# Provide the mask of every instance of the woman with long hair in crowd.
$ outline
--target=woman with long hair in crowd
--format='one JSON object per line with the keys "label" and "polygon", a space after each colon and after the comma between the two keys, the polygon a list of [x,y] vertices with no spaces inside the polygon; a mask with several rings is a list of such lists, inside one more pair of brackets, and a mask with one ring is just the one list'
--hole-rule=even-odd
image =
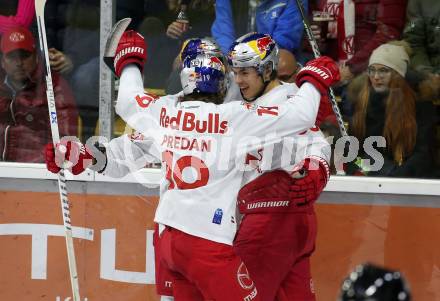
{"label": "woman with long hair in crowd", "polygon": [[[433,177],[435,170],[433,163],[433,157],[435,113],[432,103],[434,99],[434,94],[431,83],[424,79],[422,75],[408,71],[409,55],[410,48],[404,42],[395,42],[382,45],[375,49],[370,57],[366,75],[361,76],[350,85],[348,97],[353,104],[354,110],[349,129],[352,135],[359,139],[360,151],[356,166],[365,174],[380,176],[413,177]],[[383,156],[385,162],[380,170],[370,171],[366,168],[363,159],[371,159],[363,147],[363,143],[369,136],[384,136],[387,146],[382,148],[372,144]]]}

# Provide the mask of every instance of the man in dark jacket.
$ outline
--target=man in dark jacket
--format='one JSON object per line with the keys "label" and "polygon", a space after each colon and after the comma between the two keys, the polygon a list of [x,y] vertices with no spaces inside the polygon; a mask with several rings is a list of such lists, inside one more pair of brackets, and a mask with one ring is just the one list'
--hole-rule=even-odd
{"label": "man in dark jacket", "polygon": [[[4,161],[27,162],[44,162],[44,145],[51,141],[50,123],[46,95],[46,84],[44,78],[43,68],[39,63],[36,47],[35,40],[30,31],[23,27],[15,27],[5,32],[0,42],[1,60],[1,66],[4,70],[4,75],[0,80],[0,160]],[[69,86],[57,73],[53,73],[53,81],[60,136],[70,135],[74,136],[78,134],[77,129],[78,115],[73,96]]]}
{"label": "man in dark jacket", "polygon": [[440,74],[440,2],[437,0],[409,0],[407,8],[407,23],[404,32],[404,38],[411,46],[413,53],[411,57],[411,66],[418,71],[426,71],[435,74]]}

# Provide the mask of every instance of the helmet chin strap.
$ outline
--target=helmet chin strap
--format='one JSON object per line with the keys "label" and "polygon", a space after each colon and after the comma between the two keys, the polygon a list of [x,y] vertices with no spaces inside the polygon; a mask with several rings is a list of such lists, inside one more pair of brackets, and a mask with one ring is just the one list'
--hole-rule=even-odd
{"label": "helmet chin strap", "polygon": [[243,99],[248,102],[252,102],[256,100],[258,98],[263,95],[268,85],[271,81],[270,79],[266,81],[264,79],[262,74],[259,75],[263,81],[263,86],[255,96],[251,98],[245,98],[240,88],[240,93]]}

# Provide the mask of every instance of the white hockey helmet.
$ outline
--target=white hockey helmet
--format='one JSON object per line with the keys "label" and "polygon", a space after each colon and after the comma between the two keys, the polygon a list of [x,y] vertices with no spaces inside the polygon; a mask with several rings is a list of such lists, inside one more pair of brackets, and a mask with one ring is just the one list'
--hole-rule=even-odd
{"label": "white hockey helmet", "polygon": [[225,91],[225,67],[222,61],[218,57],[206,54],[198,54],[186,57],[183,63],[183,67],[180,76],[182,86],[184,95],[188,95],[194,93],[200,93],[215,94],[219,93],[223,94]]}
{"label": "white hockey helmet", "polygon": [[231,67],[236,67],[240,68],[247,67],[255,67],[260,75],[262,74],[266,67],[266,66],[270,64],[273,71],[277,70],[279,55],[279,50],[277,45],[270,35],[253,32],[245,35],[237,39],[230,48],[228,56],[228,61]]}

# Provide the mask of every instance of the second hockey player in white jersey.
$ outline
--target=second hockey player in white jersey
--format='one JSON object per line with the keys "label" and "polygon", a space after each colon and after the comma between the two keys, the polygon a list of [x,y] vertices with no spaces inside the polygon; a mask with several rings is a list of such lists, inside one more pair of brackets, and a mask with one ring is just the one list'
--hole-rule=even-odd
{"label": "second hockey player in white jersey", "polygon": [[[246,159],[252,169],[244,174],[244,187],[239,191],[238,206],[244,216],[234,242],[236,253],[242,258],[258,288],[262,300],[311,301],[316,299],[311,282],[310,257],[314,249],[317,224],[313,205],[328,181],[329,173],[330,147],[318,127],[314,126],[306,131],[290,136],[288,140],[249,153]],[[244,99],[253,104],[270,107],[279,105],[293,99],[299,88],[294,84],[282,84],[277,80],[278,47],[269,35],[250,33],[240,38],[232,45],[229,58],[235,78]],[[313,77],[304,76],[304,69],[299,78],[299,84],[307,80],[315,83],[325,101],[327,94],[327,87],[315,81]],[[291,169],[301,171],[298,179],[292,179]],[[318,62],[324,65],[328,58],[322,58],[309,64],[309,68]],[[327,70],[337,76],[337,69],[332,71],[333,64],[327,64]],[[279,170],[263,173],[267,170],[282,167],[285,171]]]}

